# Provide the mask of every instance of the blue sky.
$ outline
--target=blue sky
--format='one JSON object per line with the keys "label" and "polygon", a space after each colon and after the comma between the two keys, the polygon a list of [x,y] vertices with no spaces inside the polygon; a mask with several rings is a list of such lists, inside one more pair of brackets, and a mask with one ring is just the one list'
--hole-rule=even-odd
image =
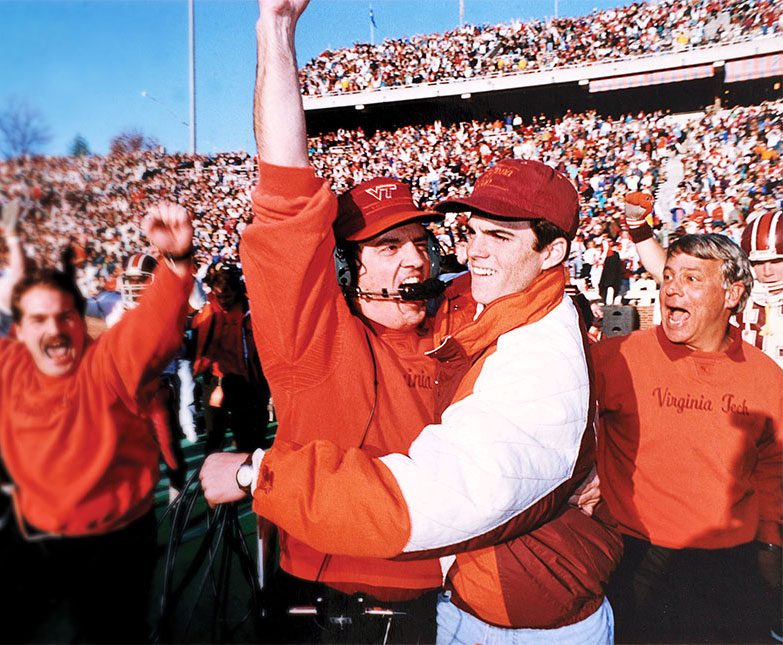
{"label": "blue sky", "polygon": [[[156,138],[170,151],[185,151],[189,145],[188,128],[181,122],[189,120],[187,0],[0,0],[0,109],[10,95],[20,97],[41,112],[49,124],[53,137],[43,152],[57,155],[66,154],[77,132],[85,137],[93,153],[106,154],[110,138],[126,129],[137,129]],[[252,135],[252,96],[255,68],[255,22],[258,7],[255,0],[195,0],[198,151],[254,150]],[[441,32],[459,25],[459,0],[312,0],[299,25],[297,47],[300,66],[324,50],[370,41],[369,5],[373,8],[376,24],[375,41],[422,33]],[[465,0],[465,23],[495,23],[554,15],[555,0]],[[627,4],[622,0],[557,0],[559,16],[587,15],[594,9]]]}

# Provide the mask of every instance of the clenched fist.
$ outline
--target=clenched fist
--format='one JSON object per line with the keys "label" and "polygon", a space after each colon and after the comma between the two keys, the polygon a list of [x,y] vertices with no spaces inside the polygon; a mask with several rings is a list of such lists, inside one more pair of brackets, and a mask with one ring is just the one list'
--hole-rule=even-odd
{"label": "clenched fist", "polygon": [[181,256],[187,253],[191,248],[193,235],[193,229],[190,216],[184,208],[174,203],[163,201],[151,207],[142,224],[143,229],[150,242],[164,255]]}
{"label": "clenched fist", "polygon": [[631,192],[625,196],[625,216],[627,220],[636,221],[643,219],[652,212],[654,201],[653,197],[647,193],[639,192]]}

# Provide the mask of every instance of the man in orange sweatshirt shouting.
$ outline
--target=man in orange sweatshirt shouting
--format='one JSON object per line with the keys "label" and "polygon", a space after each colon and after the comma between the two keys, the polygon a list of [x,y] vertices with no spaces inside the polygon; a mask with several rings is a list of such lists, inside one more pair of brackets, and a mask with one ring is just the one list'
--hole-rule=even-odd
{"label": "man in orange sweatshirt shouting", "polygon": [[70,275],[54,270],[34,270],[15,284],[11,302],[17,340],[0,339],[0,453],[10,479],[5,489],[11,492],[16,517],[0,531],[1,605],[3,609],[3,637],[13,642],[27,641],[60,596],[67,597],[78,639],[88,642],[142,642],[148,639],[145,623],[156,550],[156,522],[152,508],[154,488],[159,476],[159,447],[147,414],[146,385],[156,378],[179,349],[191,285],[192,226],[187,212],[175,204],[154,206],[143,222],[147,236],[164,258],[139,305],[93,343],[88,337],[84,320],[85,301]]}

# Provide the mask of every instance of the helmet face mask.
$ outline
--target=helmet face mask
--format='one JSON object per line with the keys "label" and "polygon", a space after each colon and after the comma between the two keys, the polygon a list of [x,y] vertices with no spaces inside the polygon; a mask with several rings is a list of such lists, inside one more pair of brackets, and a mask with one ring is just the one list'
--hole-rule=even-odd
{"label": "helmet face mask", "polygon": [[130,257],[122,274],[119,281],[123,307],[126,309],[131,309],[136,307],[143,292],[154,281],[154,271],[157,266],[157,260],[152,256],[148,254],[138,253]]}
{"label": "helmet face mask", "polygon": [[783,211],[769,211],[750,221],[743,232],[741,243],[741,247],[747,254],[750,262],[764,262],[783,259]]}
{"label": "helmet face mask", "polygon": [[759,304],[764,305],[778,303],[783,297],[783,279],[779,279],[782,273],[777,267],[783,264],[783,211],[768,211],[749,222],[743,232],[741,246],[748,256],[753,268],[755,280],[751,298]]}

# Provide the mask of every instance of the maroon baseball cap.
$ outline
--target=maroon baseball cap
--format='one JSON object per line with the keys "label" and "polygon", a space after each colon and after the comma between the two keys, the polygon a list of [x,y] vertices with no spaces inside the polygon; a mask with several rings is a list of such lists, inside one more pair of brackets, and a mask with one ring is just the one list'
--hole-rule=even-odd
{"label": "maroon baseball cap", "polygon": [[579,199],[576,189],[566,176],[543,163],[531,160],[504,159],[490,168],[477,179],[469,197],[446,200],[435,205],[435,209],[442,212],[479,211],[482,216],[513,220],[528,219],[543,219],[556,225],[566,232],[571,240],[575,235],[579,220]]}
{"label": "maroon baseball cap", "polygon": [[352,189],[342,194],[338,199],[338,214],[333,226],[336,240],[363,241],[394,227],[411,222],[425,222],[442,219],[442,214],[434,211],[420,210],[415,206],[408,184],[397,179],[385,177],[380,177],[360,183]]}

